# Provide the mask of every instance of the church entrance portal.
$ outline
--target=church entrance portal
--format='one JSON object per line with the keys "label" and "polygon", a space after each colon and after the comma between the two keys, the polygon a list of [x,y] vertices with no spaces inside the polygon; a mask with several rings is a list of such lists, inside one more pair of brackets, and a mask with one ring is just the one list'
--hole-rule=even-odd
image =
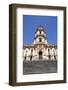
{"label": "church entrance portal", "polygon": [[39,51],[39,59],[42,59],[42,51]]}

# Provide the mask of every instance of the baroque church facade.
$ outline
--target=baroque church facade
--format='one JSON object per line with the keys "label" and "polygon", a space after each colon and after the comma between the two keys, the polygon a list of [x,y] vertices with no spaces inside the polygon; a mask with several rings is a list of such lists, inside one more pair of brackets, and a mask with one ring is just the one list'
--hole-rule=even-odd
{"label": "baroque church facade", "polygon": [[53,45],[48,43],[46,33],[44,30],[45,29],[41,26],[39,26],[36,31],[35,34],[34,40],[32,44],[30,45],[24,45],[23,48],[23,57],[24,59],[22,60],[27,61],[33,61],[36,60],[34,61],[39,60],[57,60],[57,45]]}

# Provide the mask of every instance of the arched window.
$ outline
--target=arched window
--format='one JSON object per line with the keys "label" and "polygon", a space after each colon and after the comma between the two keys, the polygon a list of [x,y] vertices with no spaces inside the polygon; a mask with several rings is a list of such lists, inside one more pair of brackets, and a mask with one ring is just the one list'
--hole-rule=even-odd
{"label": "arched window", "polygon": [[48,56],[49,60],[51,59],[51,55]]}
{"label": "arched window", "polygon": [[39,42],[42,42],[42,40],[43,39],[39,38]]}
{"label": "arched window", "polygon": [[41,30],[40,33],[41,35]]}
{"label": "arched window", "polygon": [[25,61],[26,61],[27,55],[25,53],[24,60]]}
{"label": "arched window", "polygon": [[33,52],[33,49],[31,49],[31,52]]}
{"label": "arched window", "polygon": [[54,55],[54,59],[56,60],[56,55]]}
{"label": "arched window", "polygon": [[53,49],[53,55],[55,55],[55,49]]}
{"label": "arched window", "polygon": [[26,52],[27,54],[27,49]]}
{"label": "arched window", "polygon": [[30,61],[32,61],[32,55],[30,55]]}
{"label": "arched window", "polygon": [[48,53],[50,53],[50,49],[48,47]]}
{"label": "arched window", "polygon": [[26,57],[25,55],[25,59],[26,61]]}
{"label": "arched window", "polygon": [[50,51],[49,47],[48,49],[48,53]]}
{"label": "arched window", "polygon": [[31,55],[33,55],[33,49],[31,49]]}

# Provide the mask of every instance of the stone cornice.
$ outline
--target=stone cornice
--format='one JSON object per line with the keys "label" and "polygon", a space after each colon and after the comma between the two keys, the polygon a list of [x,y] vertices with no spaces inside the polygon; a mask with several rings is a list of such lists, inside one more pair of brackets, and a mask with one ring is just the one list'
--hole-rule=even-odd
{"label": "stone cornice", "polygon": [[41,34],[35,36],[37,37],[33,38],[35,39],[41,36],[45,38],[46,39],[48,38],[44,36],[46,35],[39,35]]}
{"label": "stone cornice", "polygon": [[32,48],[36,48],[38,46],[44,46],[44,48],[53,48],[57,49],[57,45],[53,45],[45,44],[34,44],[32,45],[24,45],[23,48],[25,49],[26,48],[30,48],[28,49]]}
{"label": "stone cornice", "polygon": [[42,30],[38,29],[34,32],[37,33],[39,31],[44,31],[42,32],[47,33],[43,30],[45,29],[40,29]]}

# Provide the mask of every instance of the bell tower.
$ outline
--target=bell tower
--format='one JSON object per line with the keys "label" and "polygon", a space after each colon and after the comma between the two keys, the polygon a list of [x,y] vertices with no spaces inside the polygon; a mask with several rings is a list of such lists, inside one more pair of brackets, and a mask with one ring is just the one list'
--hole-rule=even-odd
{"label": "bell tower", "polygon": [[41,26],[39,26],[36,31],[35,34],[34,43],[32,44],[48,44],[46,34],[46,32],[45,32],[43,27]]}

